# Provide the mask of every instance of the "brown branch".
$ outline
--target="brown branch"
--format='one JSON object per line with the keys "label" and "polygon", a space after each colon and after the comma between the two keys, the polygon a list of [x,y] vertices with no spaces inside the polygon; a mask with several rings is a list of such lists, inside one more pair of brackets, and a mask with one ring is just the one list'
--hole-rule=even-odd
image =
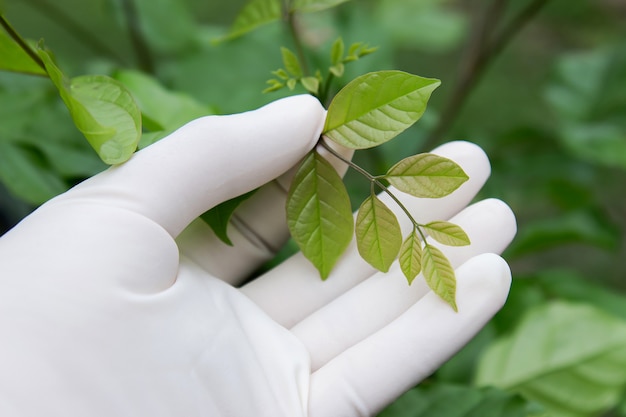
{"label": "brown branch", "polygon": [[515,16],[508,23],[497,35],[490,36],[497,26],[498,20],[501,16],[507,0],[494,0],[483,16],[481,24],[477,25],[475,34],[471,38],[470,42],[467,47],[466,59],[462,62],[457,84],[441,113],[437,124],[421,145],[421,149],[430,149],[437,146],[458,116],[470,93],[476,86],[488,67],[493,61],[512,40],[515,35],[551,0],[532,0]]}

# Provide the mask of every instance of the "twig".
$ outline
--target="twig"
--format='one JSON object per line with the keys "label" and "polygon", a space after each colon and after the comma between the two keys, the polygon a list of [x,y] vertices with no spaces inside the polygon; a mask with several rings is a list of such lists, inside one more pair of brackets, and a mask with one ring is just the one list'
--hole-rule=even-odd
{"label": "twig", "polygon": [[494,29],[497,25],[497,21],[502,14],[504,3],[508,0],[494,0],[486,11],[481,24],[477,26],[477,31],[468,45],[467,50],[467,59],[463,62],[458,81],[455,88],[441,113],[437,124],[421,145],[421,149],[431,149],[439,143],[458,115],[471,91],[476,85],[494,59],[511,41],[514,37],[550,0],[533,0],[513,18],[509,22],[497,35],[490,40],[490,35],[489,31]]}
{"label": "twig", "polygon": [[293,40],[297,55],[300,62],[303,73],[304,76],[308,76],[310,71],[309,70],[307,61],[303,46],[296,25],[295,16],[293,12],[286,10],[286,20],[291,36]]}

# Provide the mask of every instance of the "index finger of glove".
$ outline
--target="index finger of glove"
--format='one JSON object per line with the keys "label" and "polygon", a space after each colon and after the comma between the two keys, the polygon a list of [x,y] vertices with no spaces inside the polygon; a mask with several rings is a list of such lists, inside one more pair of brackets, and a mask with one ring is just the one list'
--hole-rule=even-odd
{"label": "index finger of glove", "polygon": [[126,163],[113,167],[83,183],[64,195],[60,199],[89,199],[95,202],[121,207],[148,217],[159,224],[175,237],[196,217],[219,203],[254,189],[284,173],[306,154],[318,140],[325,118],[325,111],[319,102],[311,96],[302,95],[279,100],[254,111],[226,116],[209,116],[192,121],[167,137],[137,153]]}

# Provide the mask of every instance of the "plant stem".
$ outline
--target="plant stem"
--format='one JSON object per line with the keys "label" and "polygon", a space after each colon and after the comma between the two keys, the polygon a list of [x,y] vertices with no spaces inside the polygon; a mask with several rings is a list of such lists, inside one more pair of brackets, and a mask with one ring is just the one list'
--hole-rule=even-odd
{"label": "plant stem", "polygon": [[474,89],[485,72],[494,59],[511,41],[514,37],[550,0],[533,0],[513,18],[509,22],[500,32],[497,36],[490,41],[490,33],[497,25],[497,21],[501,16],[506,0],[494,0],[486,10],[482,20],[482,24],[476,26],[477,30],[467,46],[467,59],[463,61],[456,86],[442,111],[437,124],[421,146],[421,149],[431,149],[437,145],[458,116],[470,93]]}
{"label": "plant stem", "polygon": [[331,71],[329,71],[327,76],[323,83],[323,90],[321,94],[318,98],[322,104],[326,107],[328,107],[328,105],[327,101],[329,97],[330,92],[330,88],[334,75]]}
{"label": "plant stem", "polygon": [[295,46],[296,52],[302,68],[304,76],[308,76],[310,72],[308,66],[306,56],[304,52],[304,48],[298,32],[297,25],[295,17],[295,13],[291,9],[291,0],[286,0],[283,4],[283,11],[284,19],[286,23]]}
{"label": "plant stem", "polygon": [[394,200],[394,201],[406,215],[417,230],[425,242],[425,237],[421,230],[420,225],[404,205],[386,185],[380,181],[379,177],[374,176],[350,160],[347,159],[333,149],[321,138],[319,142],[322,146],[334,156],[346,164],[351,168],[355,170],[368,179],[370,183],[377,186]]}
{"label": "plant stem", "polygon": [[134,1],[132,0],[121,0],[128,28],[130,39],[137,58],[138,64],[141,69],[146,72],[152,74],[154,73],[154,65],[147,42],[145,40],[142,33],[138,16]]}
{"label": "plant stem", "polygon": [[2,14],[0,14],[0,24],[6,31],[10,36],[31,59],[41,68],[46,72],[46,68],[43,61],[39,56],[28,44],[12,27]]}
{"label": "plant stem", "polygon": [[303,73],[306,77],[309,73],[309,70],[307,60],[304,51],[304,49],[297,30],[294,15],[295,13],[289,12],[287,16],[287,22],[292,39],[293,39],[297,55],[303,69]]}

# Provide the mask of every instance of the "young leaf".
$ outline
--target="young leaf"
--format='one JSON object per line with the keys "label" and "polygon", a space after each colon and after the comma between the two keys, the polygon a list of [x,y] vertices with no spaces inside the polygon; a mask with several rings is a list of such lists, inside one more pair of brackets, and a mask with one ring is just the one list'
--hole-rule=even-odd
{"label": "young leaf", "polygon": [[284,87],[285,87],[285,84],[276,79],[270,79],[265,82],[269,85],[267,88],[262,91],[262,93],[266,93],[273,92],[279,90]]}
{"label": "young leaf", "polygon": [[349,197],[342,180],[330,163],[313,150],[305,158],[295,175],[287,199],[287,221],[291,235],[304,254],[315,266],[319,271],[322,279],[326,279],[332,268],[352,239],[353,227],[353,220]]}
{"label": "young leaf", "polygon": [[249,0],[238,14],[228,34],[223,38],[217,41],[236,38],[261,26],[281,19],[281,0]]}
{"label": "young leaf", "polygon": [[422,226],[429,234],[435,240],[445,245],[452,246],[465,246],[470,244],[470,239],[462,228],[452,223],[444,221],[434,221]]}
{"label": "young leaf", "polygon": [[346,59],[347,60],[354,60],[358,59],[358,51],[366,45],[362,42],[357,42],[350,45]]}
{"label": "young leaf", "polygon": [[289,75],[287,73],[284,69],[280,68],[280,69],[273,71],[272,70],[272,74],[283,80],[285,80],[289,79]]}
{"label": "young leaf", "polygon": [[230,246],[232,246],[232,242],[228,236],[227,229],[231,218],[235,211],[240,205],[254,194],[257,190],[253,190],[240,196],[228,200],[203,213],[200,217],[203,220],[210,226],[215,234],[221,241]]}
{"label": "young leaf", "polygon": [[300,81],[307,91],[308,91],[313,94],[317,94],[319,89],[319,86],[320,82],[318,78],[309,76],[310,77],[303,77]]}
{"label": "young leaf", "polygon": [[348,62],[357,60],[362,57],[370,54],[376,51],[379,47],[368,47],[368,45],[362,42],[358,42],[350,45],[349,51],[347,55],[342,62]]}
{"label": "young leaf", "polygon": [[302,77],[303,73],[298,59],[296,55],[291,51],[287,48],[281,47],[282,60],[286,70],[294,76],[294,77],[298,78]]}
{"label": "young leaf", "polygon": [[332,65],[336,65],[342,62],[344,51],[344,44],[343,39],[339,36],[334,42],[331,48],[331,63]]}
{"label": "young leaf", "polygon": [[337,64],[330,67],[329,70],[333,75],[337,77],[341,77],[344,73],[345,69],[345,65],[341,62]]}
{"label": "young leaf", "polygon": [[400,250],[399,259],[400,268],[407,279],[409,286],[421,271],[422,255],[422,243],[416,230],[413,230],[403,243]]}
{"label": "young leaf", "polygon": [[356,234],[357,246],[362,258],[380,271],[386,272],[398,255],[402,242],[401,230],[397,219],[394,213],[381,201],[375,195],[371,195],[361,205],[358,212],[356,222]]}
{"label": "young leaf", "polygon": [[291,12],[315,12],[330,8],[335,7],[349,0],[293,0],[291,4]]}
{"label": "young leaf", "polygon": [[445,301],[456,311],[458,311],[456,303],[456,279],[454,271],[449,261],[439,249],[433,246],[426,244],[423,249],[422,262],[423,275],[429,287],[441,298]]}
{"label": "young leaf", "polygon": [[409,127],[421,117],[425,110],[427,102],[433,90],[441,84],[439,80],[425,78],[399,71],[381,71],[366,74],[355,79],[338,92],[329,106],[324,132],[327,137],[340,144],[353,149],[363,149],[379,145],[391,139]]}
{"label": "young leaf", "polygon": [[434,154],[424,153],[405,158],[390,168],[385,177],[393,186],[402,191],[417,197],[430,198],[439,198],[448,195],[457,189],[470,178],[467,175],[460,166],[451,160]]}
{"label": "young leaf", "polygon": [[108,164],[117,164],[127,161],[136,149],[141,135],[141,114],[131,95],[121,83],[109,77],[100,75],[77,77],[69,80],[54,63],[49,53],[38,47],[38,53],[44,63],[49,76],[57,88],[62,98],[69,110],[76,127],[80,130],[104,162]]}

